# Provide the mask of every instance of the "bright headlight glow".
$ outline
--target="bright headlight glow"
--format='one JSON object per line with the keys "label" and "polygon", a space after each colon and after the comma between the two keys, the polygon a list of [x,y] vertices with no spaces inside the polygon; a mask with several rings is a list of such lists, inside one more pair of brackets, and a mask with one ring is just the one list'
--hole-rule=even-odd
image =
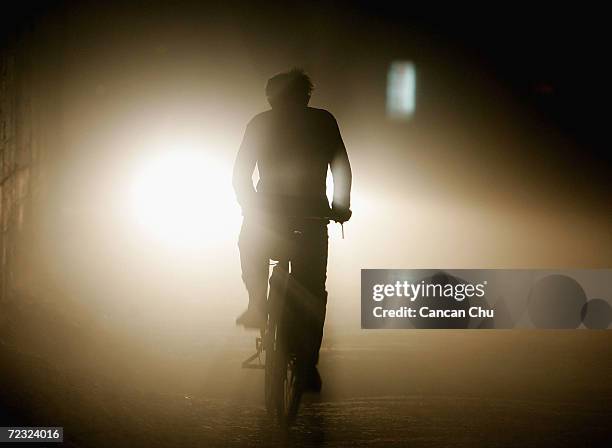
{"label": "bright headlight glow", "polygon": [[231,171],[229,166],[225,166],[202,150],[177,146],[173,148],[159,153],[143,163],[142,167],[133,180],[131,187],[130,208],[140,228],[150,236],[169,246],[199,248],[235,236],[236,232],[235,224],[239,224],[240,216],[231,187]]}

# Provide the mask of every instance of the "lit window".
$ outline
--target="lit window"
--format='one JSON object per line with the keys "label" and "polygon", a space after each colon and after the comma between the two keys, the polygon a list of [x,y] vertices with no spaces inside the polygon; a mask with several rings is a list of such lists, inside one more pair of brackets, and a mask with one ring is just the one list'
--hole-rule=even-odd
{"label": "lit window", "polygon": [[414,114],[415,108],[416,80],[416,73],[414,63],[405,61],[394,61],[389,68],[387,90],[387,113],[389,117],[396,119],[408,119]]}

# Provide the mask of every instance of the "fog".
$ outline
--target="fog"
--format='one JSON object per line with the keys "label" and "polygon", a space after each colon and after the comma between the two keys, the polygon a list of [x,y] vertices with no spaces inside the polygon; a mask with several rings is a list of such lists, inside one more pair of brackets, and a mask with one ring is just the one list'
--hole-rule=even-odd
{"label": "fog", "polygon": [[[130,386],[257,401],[260,380],[239,371],[240,358],[252,349],[254,334],[235,327],[234,320],[248,302],[241,280],[237,241],[242,216],[231,187],[232,165],[246,125],[252,116],[268,108],[263,90],[269,76],[297,65],[304,68],[316,83],[311,106],[327,109],[336,116],[353,168],[353,217],[343,228],[331,224],[327,288],[329,296],[322,365],[330,379],[327,399],[394,395],[385,378],[399,382],[408,369],[421,394],[434,394],[441,382],[452,395],[477,392],[472,375],[487,381],[486,390],[502,387],[495,362],[522,363],[532,376],[516,379],[509,390],[529,395],[546,383],[542,398],[576,399],[595,382],[581,364],[604,358],[609,337],[603,333],[540,338],[534,333],[506,334],[451,332],[391,331],[382,335],[360,330],[360,269],[373,268],[609,268],[612,253],[609,160],[584,145],[533,104],[547,99],[517,96],[516,85],[501,78],[479,51],[415,20],[402,26],[356,7],[309,5],[289,14],[273,7],[261,9],[230,3],[218,7],[157,5],[153,7],[69,3],[33,19],[24,35],[24,85],[32,85],[32,145],[42,148],[32,171],[32,203],[25,212],[13,263],[5,281],[12,296],[3,334],[28,353],[54,355],[58,364],[97,373]],[[416,75],[415,112],[409,119],[393,119],[386,114],[387,72],[395,60],[413,63]],[[448,376],[424,377],[410,369],[412,352],[428,372],[456,368],[459,385]],[[562,357],[570,367],[549,384],[525,358],[548,370]],[[583,389],[562,390],[576,371]],[[393,366],[388,377],[376,377],[376,363]],[[450,361],[445,347],[459,339]]]}

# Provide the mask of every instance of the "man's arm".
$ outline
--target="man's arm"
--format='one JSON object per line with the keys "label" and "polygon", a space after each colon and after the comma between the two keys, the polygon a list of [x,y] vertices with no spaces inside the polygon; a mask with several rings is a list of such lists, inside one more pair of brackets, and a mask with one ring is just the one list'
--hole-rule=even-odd
{"label": "man's arm", "polygon": [[248,124],[234,164],[232,184],[238,201],[244,214],[254,203],[256,192],[253,185],[252,177],[257,161],[256,139],[252,123]]}
{"label": "man's arm", "polygon": [[351,217],[350,204],[350,197],[352,181],[352,172],[347,152],[338,127],[337,123],[334,118],[334,152],[330,164],[333,179],[334,187],[332,210],[342,222],[347,220]]}

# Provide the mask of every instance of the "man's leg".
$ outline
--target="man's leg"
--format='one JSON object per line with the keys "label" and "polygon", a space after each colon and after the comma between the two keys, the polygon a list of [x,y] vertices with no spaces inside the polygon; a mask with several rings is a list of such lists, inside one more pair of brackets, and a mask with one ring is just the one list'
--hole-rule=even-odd
{"label": "man's leg", "polygon": [[248,328],[261,328],[265,323],[265,311],[267,295],[269,268],[269,260],[265,246],[265,238],[262,237],[262,230],[260,226],[254,223],[250,223],[245,220],[242,226],[238,244],[240,252],[240,258],[243,280],[249,295],[249,302],[248,309],[237,319],[237,323]]}
{"label": "man's leg", "polygon": [[313,367],[317,364],[319,351],[321,344],[326,311],[327,297],[327,292],[325,288],[328,252],[328,239],[327,226],[316,224],[309,224],[304,228],[301,242],[298,246],[292,261],[292,274],[295,281],[292,290],[292,299],[296,301],[296,305],[300,312],[299,316],[302,326],[304,346],[309,364]]}

